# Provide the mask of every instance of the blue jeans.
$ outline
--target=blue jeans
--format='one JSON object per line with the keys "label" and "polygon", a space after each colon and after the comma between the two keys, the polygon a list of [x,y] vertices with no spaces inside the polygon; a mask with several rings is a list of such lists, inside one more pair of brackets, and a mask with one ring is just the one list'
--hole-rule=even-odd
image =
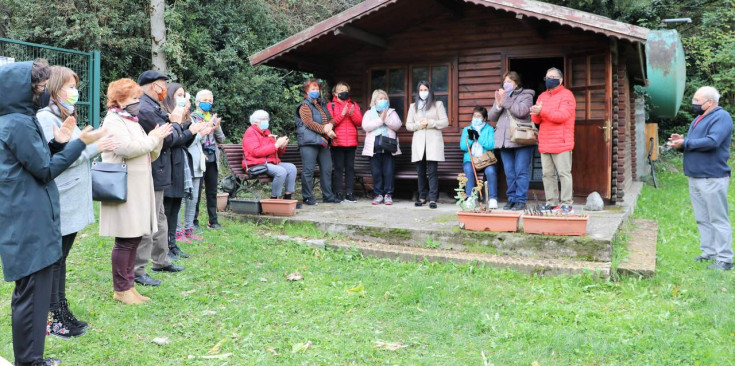
{"label": "blue jeans", "polygon": [[[484,169],[485,178],[487,182],[488,190],[488,199],[497,199],[498,195],[497,175],[496,170],[496,165],[494,164],[489,166]],[[473,168],[471,162],[464,162],[463,165],[464,174],[468,179],[465,189],[466,194],[469,196],[471,195],[471,191],[475,188],[476,184]],[[478,175],[482,172],[478,171]],[[481,193],[484,195],[484,192]]]}
{"label": "blue jeans", "polygon": [[370,158],[371,164],[371,173],[374,185],[374,195],[392,195],[394,191],[394,184],[395,158],[390,152],[383,152],[381,153],[376,153]]}
{"label": "blue jeans", "polygon": [[527,203],[530,178],[530,170],[531,160],[534,154],[536,148],[535,144],[527,146],[515,148],[506,148],[500,149],[502,162],[504,166],[504,170],[508,187],[507,192],[508,202]]}

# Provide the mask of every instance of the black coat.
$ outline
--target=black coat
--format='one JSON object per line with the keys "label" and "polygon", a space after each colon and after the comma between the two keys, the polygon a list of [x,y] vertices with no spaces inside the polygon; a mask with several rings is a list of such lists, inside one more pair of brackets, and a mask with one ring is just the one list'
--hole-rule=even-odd
{"label": "black coat", "polygon": [[30,77],[32,62],[10,63],[0,67],[0,115],[0,221],[3,227],[0,231],[0,254],[5,281],[15,281],[47,267],[57,261],[61,255],[61,244],[59,194],[54,179],[69,167],[80,155],[86,146],[80,139],[69,142],[65,147],[54,142],[47,143],[42,128],[36,118],[36,109],[33,102]]}
{"label": "black coat", "polygon": [[164,196],[172,198],[181,198],[185,197],[185,155],[188,154],[187,147],[191,144],[195,137],[188,129],[190,123],[186,125],[182,125],[177,123],[173,123],[173,131],[171,135],[172,139],[171,148],[171,169],[172,173],[171,180],[171,184],[164,191]]}
{"label": "black coat", "polygon": [[[173,133],[164,139],[163,144],[159,158],[152,162],[152,173],[155,191],[162,191],[169,187],[172,183],[172,169],[171,148],[174,137]],[[159,102],[144,93],[140,100],[139,123],[147,134],[158,125],[162,125],[169,122],[168,114],[163,110]]]}

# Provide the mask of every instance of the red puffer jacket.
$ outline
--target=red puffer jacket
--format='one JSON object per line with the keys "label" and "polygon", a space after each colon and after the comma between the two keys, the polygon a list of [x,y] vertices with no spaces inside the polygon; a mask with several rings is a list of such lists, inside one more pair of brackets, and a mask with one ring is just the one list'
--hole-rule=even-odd
{"label": "red puffer jacket", "polygon": [[281,155],[285,152],[285,147],[280,149],[276,149],[274,137],[270,137],[271,133],[268,129],[262,132],[257,125],[251,125],[246,131],[243,136],[242,145],[244,156],[242,167],[246,170],[246,162],[248,167],[267,163],[266,159],[269,164],[279,164]]}
{"label": "red puffer jacket", "polygon": [[537,103],[542,105],[541,111],[539,115],[532,114],[531,117],[534,123],[539,124],[538,148],[540,153],[551,153],[555,154],[573,150],[574,146],[574,133],[576,102],[573,93],[563,86],[560,86],[554,90],[542,92],[537,99]]}
{"label": "red puffer jacket", "polygon": [[[359,105],[350,99],[343,101],[335,96],[331,102],[327,104],[328,110],[335,122],[334,130],[337,136],[332,141],[332,146],[343,147],[356,147],[358,144],[358,139],[357,128],[360,128],[362,123],[362,115]],[[354,110],[350,115],[349,111],[343,117],[342,112],[344,108],[350,108],[350,105],[354,105]]]}

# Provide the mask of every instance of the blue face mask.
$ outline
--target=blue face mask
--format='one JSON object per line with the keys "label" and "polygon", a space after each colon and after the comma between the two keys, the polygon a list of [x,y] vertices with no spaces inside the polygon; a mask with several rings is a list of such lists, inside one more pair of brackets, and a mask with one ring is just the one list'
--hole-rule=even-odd
{"label": "blue face mask", "polygon": [[209,112],[210,111],[212,107],[212,103],[204,102],[199,102],[199,106],[201,110],[205,112]]}
{"label": "blue face mask", "polygon": [[483,119],[479,118],[473,118],[471,122],[471,124],[473,127],[480,128],[485,123]]}
{"label": "blue face mask", "polygon": [[319,98],[320,94],[320,92],[318,91],[310,91],[309,93],[308,91],[308,95],[311,99],[315,99]]}
{"label": "blue face mask", "polygon": [[385,110],[389,107],[389,101],[387,100],[378,100],[376,104],[376,110],[379,112],[381,112]]}
{"label": "blue face mask", "polygon": [[261,131],[264,131],[268,129],[269,127],[269,121],[262,121],[259,123],[259,127]]}

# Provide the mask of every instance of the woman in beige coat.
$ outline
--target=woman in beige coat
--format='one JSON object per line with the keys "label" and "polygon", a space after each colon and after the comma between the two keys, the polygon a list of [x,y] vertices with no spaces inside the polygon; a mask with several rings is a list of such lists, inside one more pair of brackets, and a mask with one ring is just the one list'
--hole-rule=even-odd
{"label": "woman in beige coat", "polygon": [[414,103],[411,104],[406,121],[406,127],[408,131],[413,131],[412,150],[412,162],[417,163],[418,181],[418,198],[414,205],[421,206],[425,204],[428,196],[429,205],[432,209],[437,208],[437,203],[439,186],[438,175],[438,161],[444,161],[444,143],[441,129],[448,127],[448,117],[444,106],[441,101],[436,100],[430,82],[424,80],[418,83],[417,88],[419,92]]}
{"label": "woman in beige coat", "polygon": [[114,135],[119,147],[110,152],[102,153],[102,161],[108,163],[127,164],[127,199],[125,203],[102,202],[100,212],[100,235],[116,237],[112,253],[112,268],[114,291],[113,298],[126,304],[139,304],[150,299],[139,294],[134,287],[134,267],[137,247],[144,235],[157,231],[157,223],[154,192],[151,168],[151,162],[157,158],[162,147],[162,140],[172,132],[170,124],[157,127],[147,135],[138,123],[137,115],[140,107],[139,98],[142,93],[140,86],[131,79],[121,79],[110,83],[107,94],[108,103],[108,112],[102,125]]}

